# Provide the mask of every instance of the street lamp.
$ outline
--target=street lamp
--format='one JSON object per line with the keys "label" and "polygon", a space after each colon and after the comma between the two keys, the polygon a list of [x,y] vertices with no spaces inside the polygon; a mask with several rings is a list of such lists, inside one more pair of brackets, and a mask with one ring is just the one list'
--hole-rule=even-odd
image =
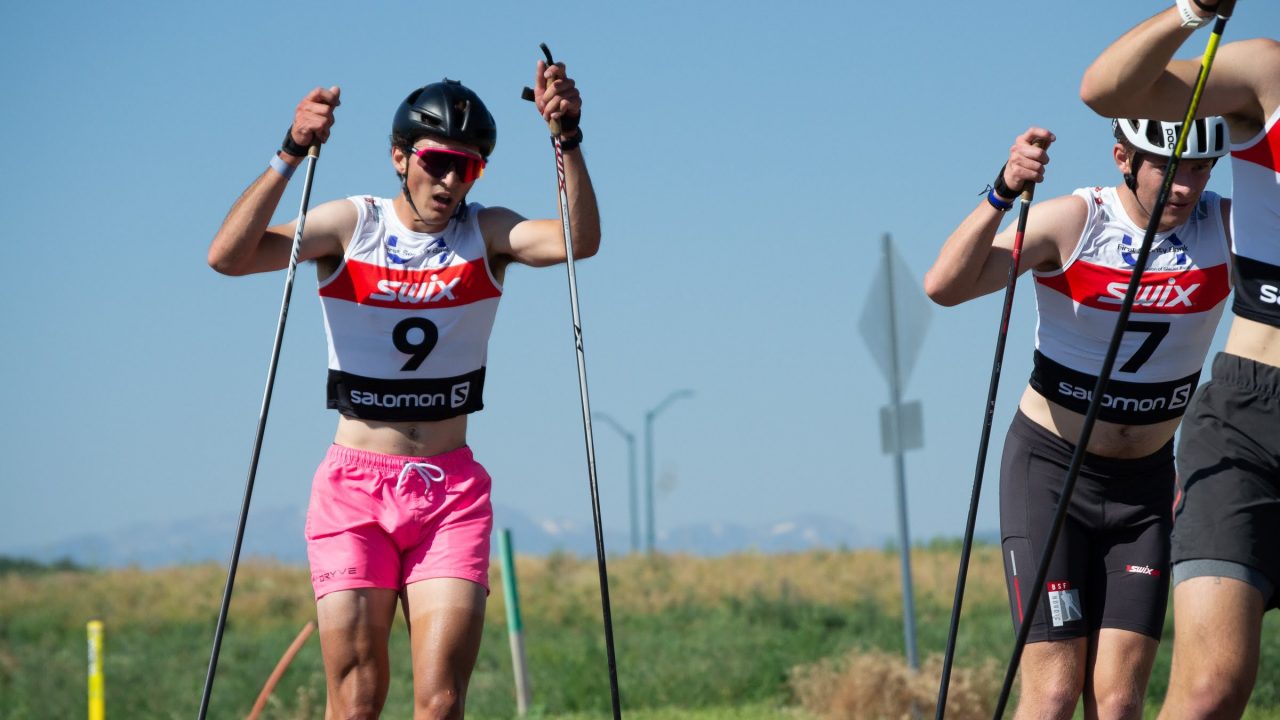
{"label": "street lamp", "polygon": [[671,404],[679,399],[693,396],[693,391],[688,389],[682,389],[673,392],[655,407],[645,413],[644,437],[646,460],[646,502],[647,524],[647,552],[653,554],[655,547],[654,498],[654,472],[653,423],[657,416]]}
{"label": "street lamp", "polygon": [[593,416],[611,427],[623,437],[627,444],[628,450],[628,494],[630,521],[630,545],[632,554],[638,552],[640,547],[638,507],[638,493],[636,467],[636,458],[635,435],[627,430],[619,423],[607,414],[601,413],[593,413]]}

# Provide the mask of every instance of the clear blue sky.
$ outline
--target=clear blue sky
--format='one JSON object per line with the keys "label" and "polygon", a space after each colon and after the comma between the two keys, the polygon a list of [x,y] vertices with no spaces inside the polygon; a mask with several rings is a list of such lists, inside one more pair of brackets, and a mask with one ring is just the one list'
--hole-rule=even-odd
{"label": "clear blue sky", "polygon": [[[868,534],[893,533],[892,464],[880,451],[878,410],[888,391],[857,329],[887,230],[918,281],[951,228],[972,208],[1017,134],[1033,123],[1051,128],[1059,138],[1041,198],[1118,180],[1110,159],[1109,125],[1078,102],[1083,67],[1116,35],[1166,5],[1162,2],[898,3],[654,2],[626,3],[234,2],[217,3],[7,3],[0,12],[2,238],[10,271],[0,289],[0,376],[6,381],[0,473],[0,551],[149,521],[238,511],[284,277],[222,278],[204,264],[208,242],[234,197],[266,166],[303,94],[316,85],[341,85],[343,104],[317,170],[313,203],[357,193],[395,193],[386,140],[393,109],[410,89],[445,76],[462,80],[483,96],[500,125],[496,152],[472,199],[538,217],[555,214],[554,171],[543,124],[520,94],[546,41],[583,88],[585,150],[605,223],[603,251],[578,269],[592,405],[640,432],[644,412],[674,390],[691,387],[697,396],[671,406],[658,423],[658,530],[698,522],[770,523],[809,512],[841,517]],[[495,477],[495,500],[542,518],[591,523],[565,270],[510,270],[491,348],[485,411],[472,419],[470,442]],[[995,296],[955,309],[936,308],[905,398],[924,401],[926,446],[906,457],[913,536],[958,535],[963,527],[1001,300]],[[255,507],[301,506],[336,419],[324,406],[325,348],[312,267],[300,268],[254,500]],[[1014,317],[979,527],[996,528],[996,468],[1002,436],[1029,371],[1034,320],[1029,282],[1022,284]],[[627,531],[625,446],[609,427],[595,425],[605,521],[612,531]],[[1277,34],[1280,6],[1244,0],[1227,30],[1228,39]],[[294,216],[302,183],[296,178],[276,219]],[[1209,187],[1230,191],[1225,167]],[[1201,31],[1188,45],[1196,55],[1209,35]]]}

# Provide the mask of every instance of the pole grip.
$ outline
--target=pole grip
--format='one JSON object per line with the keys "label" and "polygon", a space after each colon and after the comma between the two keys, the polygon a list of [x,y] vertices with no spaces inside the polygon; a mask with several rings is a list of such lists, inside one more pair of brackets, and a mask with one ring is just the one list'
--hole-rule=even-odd
{"label": "pole grip", "polygon": [[[550,133],[554,136],[560,136],[562,128],[559,120],[554,118],[548,121],[548,126]],[[540,43],[540,48],[544,54],[548,65],[554,65],[555,63],[551,52],[546,43]]]}
{"label": "pole grip", "polygon": [[[558,137],[561,133],[562,129],[559,119],[552,119],[548,121],[548,128],[552,136]],[[521,96],[523,100],[536,102],[535,90],[527,86],[523,88]],[[551,52],[546,43],[540,43],[539,47],[544,54],[548,65],[554,65],[555,63]]]}
{"label": "pole grip", "polygon": [[[1023,203],[1028,204],[1032,202],[1036,183],[1028,182],[1020,196]],[[1044,148],[1044,143],[1040,140],[1035,140],[1032,144],[1037,147]]]}

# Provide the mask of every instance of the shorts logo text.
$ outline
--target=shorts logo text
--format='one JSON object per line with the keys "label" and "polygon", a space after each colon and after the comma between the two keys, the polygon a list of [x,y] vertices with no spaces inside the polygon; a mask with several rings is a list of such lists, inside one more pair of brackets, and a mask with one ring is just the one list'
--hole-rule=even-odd
{"label": "shorts logo text", "polygon": [[355,576],[357,568],[353,567],[349,567],[320,573],[314,573],[312,576],[313,583],[323,583],[336,578],[344,576]]}
{"label": "shorts logo text", "polygon": [[1083,614],[1080,601],[1079,590],[1070,588],[1070,582],[1060,581],[1054,581],[1047,584],[1049,606],[1052,618],[1052,622],[1055,627],[1060,627],[1067,622],[1083,620]]}

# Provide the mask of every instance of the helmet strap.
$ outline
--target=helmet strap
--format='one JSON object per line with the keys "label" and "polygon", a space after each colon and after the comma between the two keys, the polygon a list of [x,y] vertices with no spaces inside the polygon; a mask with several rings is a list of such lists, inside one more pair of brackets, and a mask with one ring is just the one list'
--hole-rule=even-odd
{"label": "helmet strap", "polygon": [[1131,165],[1130,172],[1124,174],[1124,180],[1127,187],[1131,190],[1135,201],[1138,205],[1148,217],[1148,222],[1151,215],[1150,211],[1142,202],[1137,191],[1137,175],[1141,165],[1145,160],[1145,154],[1140,152],[1135,151],[1131,159]]}
{"label": "helmet strap", "polygon": [[1124,174],[1124,181],[1127,187],[1133,192],[1136,198],[1137,192],[1137,174],[1140,168],[1141,164],[1145,158],[1144,154],[1135,150],[1131,156],[1131,164],[1130,171]]}

